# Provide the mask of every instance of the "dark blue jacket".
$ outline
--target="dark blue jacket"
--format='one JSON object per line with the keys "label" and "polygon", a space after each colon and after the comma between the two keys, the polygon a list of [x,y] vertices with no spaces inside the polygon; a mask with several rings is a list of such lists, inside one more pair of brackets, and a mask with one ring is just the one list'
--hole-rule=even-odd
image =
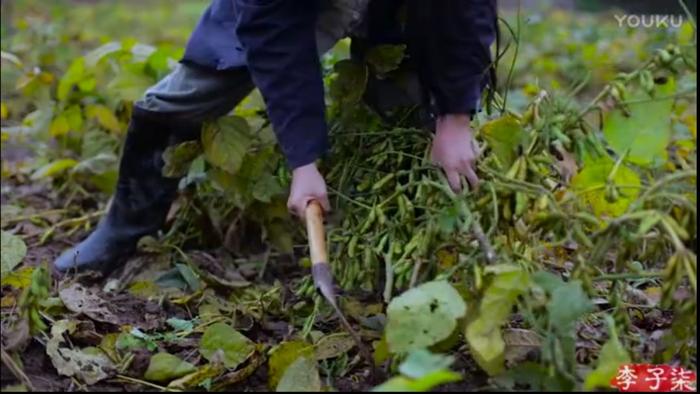
{"label": "dark blue jacket", "polygon": [[[321,0],[213,0],[200,20],[187,45],[183,60],[220,70],[247,67],[256,86],[262,93],[278,140],[291,168],[311,163],[328,149],[327,127],[325,119],[324,91],[315,35],[316,19]],[[393,14],[371,16],[380,26],[376,41],[382,41],[382,35],[396,18],[397,7],[406,3],[409,28],[404,36],[409,45],[410,52],[419,66],[422,82],[434,101],[438,113],[472,113],[477,107],[481,92],[484,86],[491,59],[489,48],[496,35],[496,0],[375,0],[385,12],[391,7]]]}

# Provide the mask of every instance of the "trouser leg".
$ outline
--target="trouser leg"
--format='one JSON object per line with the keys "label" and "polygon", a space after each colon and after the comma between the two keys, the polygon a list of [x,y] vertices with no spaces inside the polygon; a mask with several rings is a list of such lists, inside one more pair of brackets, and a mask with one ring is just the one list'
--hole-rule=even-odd
{"label": "trouser leg", "polygon": [[147,91],[142,99],[135,103],[120,161],[117,188],[108,211],[96,228],[84,241],[62,254],[54,263],[55,270],[60,273],[73,269],[80,270],[95,270],[105,273],[119,267],[126,257],[134,252],[139,238],[155,233],[161,228],[177,191],[178,179],[162,176],[163,161],[162,156],[167,147],[186,141],[199,139],[202,121],[225,115],[252,90],[253,86],[246,68],[221,72],[185,65],[178,65],[175,70]]}

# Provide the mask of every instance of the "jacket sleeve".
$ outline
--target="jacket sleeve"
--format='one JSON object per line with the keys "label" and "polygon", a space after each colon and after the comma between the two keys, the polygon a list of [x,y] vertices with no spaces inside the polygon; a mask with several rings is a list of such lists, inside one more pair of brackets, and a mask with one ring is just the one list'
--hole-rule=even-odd
{"label": "jacket sleeve", "polygon": [[413,44],[423,81],[432,96],[438,115],[453,113],[473,114],[478,109],[482,91],[489,82],[491,59],[490,45],[495,41],[497,24],[496,0],[438,0],[432,1],[412,0],[409,9],[410,24],[417,26],[412,34]]}
{"label": "jacket sleeve", "polygon": [[247,64],[254,83],[264,98],[269,116],[278,141],[291,169],[311,163],[323,154],[328,148],[327,126],[325,116],[324,91],[320,63],[316,46],[315,28],[318,5],[316,1],[268,0],[235,0],[238,17],[236,32],[246,54]]}

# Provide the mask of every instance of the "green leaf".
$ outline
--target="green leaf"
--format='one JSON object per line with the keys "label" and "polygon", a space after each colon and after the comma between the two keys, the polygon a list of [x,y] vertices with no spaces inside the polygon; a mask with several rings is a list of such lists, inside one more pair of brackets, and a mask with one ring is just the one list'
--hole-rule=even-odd
{"label": "green leaf", "polygon": [[255,182],[252,191],[252,196],[257,200],[268,203],[270,202],[272,197],[285,193],[285,190],[275,176],[270,173],[263,173]]}
{"label": "green leaf", "polygon": [[620,156],[629,150],[625,160],[639,165],[650,166],[657,166],[664,163],[667,159],[666,149],[672,138],[671,120],[674,98],[668,98],[676,92],[675,80],[670,76],[665,84],[655,86],[654,96],[651,97],[640,89],[629,95],[628,101],[640,101],[628,104],[629,116],[625,115],[621,110],[616,109],[607,114],[603,130],[606,139],[609,144]]}
{"label": "green leaf", "polygon": [[608,315],[606,315],[610,337],[608,341],[603,346],[598,357],[597,366],[595,370],[589,373],[585,380],[584,387],[585,390],[593,390],[597,388],[609,388],[612,378],[615,377],[621,364],[630,363],[630,357],[620,342],[615,328],[615,324],[612,318]]}
{"label": "green leaf", "polygon": [[71,159],[59,159],[41,167],[32,174],[31,179],[36,180],[49,177],[53,177],[62,173],[67,170],[72,168],[78,164],[77,160]]}
{"label": "green leaf", "polygon": [[0,207],[0,222],[3,227],[9,225],[12,220],[16,218],[20,217],[23,211],[19,206],[10,204],[3,204]]}
{"label": "green leaf", "polygon": [[144,375],[144,379],[158,382],[169,381],[173,379],[181,377],[197,370],[194,365],[168,353],[158,353],[151,357],[149,365]]}
{"label": "green leaf", "polygon": [[153,83],[153,79],[143,72],[143,65],[136,63],[123,68],[117,75],[107,86],[107,95],[118,100],[123,100],[133,102],[141,98],[143,94]]}
{"label": "green leaf", "polygon": [[417,349],[412,351],[399,367],[399,371],[406,376],[415,379],[419,379],[435,371],[446,369],[454,362],[454,357],[438,354],[434,354],[425,349]]}
{"label": "green leaf", "polygon": [[437,370],[423,376],[422,378],[414,380],[401,376],[392,378],[386,382],[372,389],[373,392],[424,392],[431,391],[436,387],[443,384],[455,382],[462,380],[461,375],[455,372],[447,370]]}
{"label": "green leaf", "polygon": [[372,47],[367,53],[366,58],[367,63],[371,66],[376,74],[385,74],[398,68],[405,54],[406,45],[402,44],[396,45],[385,44]]}
{"label": "green leaf", "polygon": [[114,153],[118,143],[115,138],[104,131],[97,129],[87,131],[82,137],[81,157],[84,159],[88,159],[102,153]]}
{"label": "green leaf", "polygon": [[85,60],[85,65],[89,68],[93,68],[104,58],[112,54],[122,50],[122,45],[118,42],[108,42],[91,51],[84,56]]}
{"label": "green leaf", "polygon": [[5,274],[9,273],[22,261],[26,254],[27,248],[23,240],[19,237],[5,231],[0,232],[1,247],[0,262],[1,260],[0,269],[1,269],[0,273],[4,276]]}
{"label": "green leaf", "polygon": [[56,96],[59,101],[66,101],[74,85],[82,80],[85,72],[85,59],[81,57],[73,61],[66,72],[60,80],[57,89]]}
{"label": "green leaf", "polygon": [[280,220],[274,220],[265,224],[266,238],[274,247],[282,253],[292,253],[294,241],[293,239],[288,225],[284,222]]}
{"label": "green leaf", "polygon": [[558,288],[564,285],[565,283],[559,276],[547,271],[539,271],[532,275],[533,282],[539,286],[549,294],[551,294]]}
{"label": "green leaf", "polygon": [[62,136],[66,134],[70,131],[70,125],[64,113],[60,114],[52,120],[49,126],[49,134],[53,137],[58,137]]}
{"label": "green leaf", "polygon": [[124,351],[128,351],[138,349],[146,348],[146,341],[129,333],[123,332],[119,334],[116,340],[115,347],[116,349]]}
{"label": "green leaf", "polygon": [[365,91],[368,77],[368,72],[367,67],[363,64],[358,64],[350,60],[342,60],[334,64],[334,70],[337,74],[330,84],[329,91],[331,98],[336,102],[342,105],[347,105],[357,103],[360,101]]}
{"label": "green leaf", "polygon": [[118,160],[119,160],[115,154],[111,152],[103,152],[78,163],[73,167],[72,172],[76,174],[84,174],[91,175],[104,174],[111,171],[116,171],[118,164]]}
{"label": "green leaf", "polygon": [[392,300],[387,309],[387,316],[386,335],[389,348],[393,353],[400,353],[409,351],[413,349],[428,347],[448,338],[457,325],[457,320],[463,317],[466,313],[466,305],[457,291],[447,281],[432,281],[409,290]]}
{"label": "green leaf", "polygon": [[548,310],[550,322],[555,330],[562,334],[570,332],[574,327],[575,322],[585,314],[593,310],[593,304],[583,290],[581,282],[576,279],[563,285],[555,289],[551,294],[551,298],[548,306]]}
{"label": "green leaf", "polygon": [[209,326],[204,333],[201,339],[199,352],[208,360],[212,361],[216,353],[220,351],[223,352],[223,363],[228,369],[233,369],[243,362],[255,351],[255,344],[236,330],[224,323],[220,322]]}
{"label": "green leaf", "polygon": [[481,131],[485,139],[504,170],[509,169],[517,157],[518,147],[523,140],[525,135],[521,123],[514,117],[508,115],[485,123],[481,129]]}
{"label": "green leaf", "polygon": [[615,164],[610,158],[604,157],[584,164],[583,169],[573,177],[571,183],[572,187],[585,203],[591,206],[594,214],[598,216],[610,216],[615,217],[619,216],[625,212],[629,206],[638,196],[641,183],[639,176],[632,170],[624,165],[620,165],[611,181],[619,191],[619,198],[613,202],[606,200],[606,186],[609,174],[611,173]]}
{"label": "green leaf", "polygon": [[200,289],[201,285],[200,281],[198,277],[190,267],[186,264],[176,264],[176,267],[180,273],[182,277],[186,282],[188,286],[192,291],[196,291]]}
{"label": "green leaf", "polygon": [[268,363],[268,386],[272,391],[277,387],[285,372],[298,358],[303,357],[311,359],[314,355],[314,349],[312,345],[302,341],[286,341],[278,345],[271,353]]}
{"label": "green leaf", "polygon": [[501,373],[504,367],[505,344],[501,331],[501,326],[505,323],[518,296],[527,289],[529,279],[527,273],[518,268],[507,265],[493,267],[496,272],[492,278],[482,297],[476,317],[470,321],[466,328],[466,338],[473,356],[481,368],[492,376]]}
{"label": "green leaf", "polygon": [[117,118],[114,114],[110,109],[103,105],[89,105],[86,109],[86,113],[87,117],[95,119],[102,126],[106,129],[114,133],[120,133],[122,128]]}
{"label": "green leaf", "polygon": [[317,392],[321,391],[321,381],[315,360],[311,357],[300,356],[296,359],[285,371],[276,388],[276,392]]}
{"label": "green leaf", "polygon": [[209,122],[204,126],[201,139],[205,157],[209,163],[226,171],[231,174],[236,174],[241,166],[243,158],[252,142],[248,125],[246,121],[240,117],[232,116],[218,119],[216,122]]}
{"label": "green leaf", "polygon": [[81,107],[77,105],[73,105],[65,109],[63,113],[64,117],[65,116],[70,129],[77,132],[82,131],[83,119]]}
{"label": "green leaf", "polygon": [[177,145],[168,147],[163,154],[164,166],[162,171],[164,177],[170,177],[179,178],[187,174],[189,167],[193,160],[201,154],[202,150],[199,141],[187,141]]}
{"label": "green leaf", "polygon": [[186,320],[173,317],[166,320],[166,323],[171,326],[174,330],[179,331],[183,331],[188,332],[194,330],[194,324],[192,320]]}

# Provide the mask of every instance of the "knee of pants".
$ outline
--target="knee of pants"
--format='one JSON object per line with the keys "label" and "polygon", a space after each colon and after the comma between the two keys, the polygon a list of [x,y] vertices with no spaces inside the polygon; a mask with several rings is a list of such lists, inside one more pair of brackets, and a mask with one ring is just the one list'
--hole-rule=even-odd
{"label": "knee of pants", "polygon": [[245,68],[224,71],[204,68],[185,64],[179,64],[176,68],[164,78],[146,91],[142,98],[134,104],[139,107],[146,110],[172,116],[191,120],[202,121],[223,116],[229,112],[252,91],[253,85],[248,72]]}

